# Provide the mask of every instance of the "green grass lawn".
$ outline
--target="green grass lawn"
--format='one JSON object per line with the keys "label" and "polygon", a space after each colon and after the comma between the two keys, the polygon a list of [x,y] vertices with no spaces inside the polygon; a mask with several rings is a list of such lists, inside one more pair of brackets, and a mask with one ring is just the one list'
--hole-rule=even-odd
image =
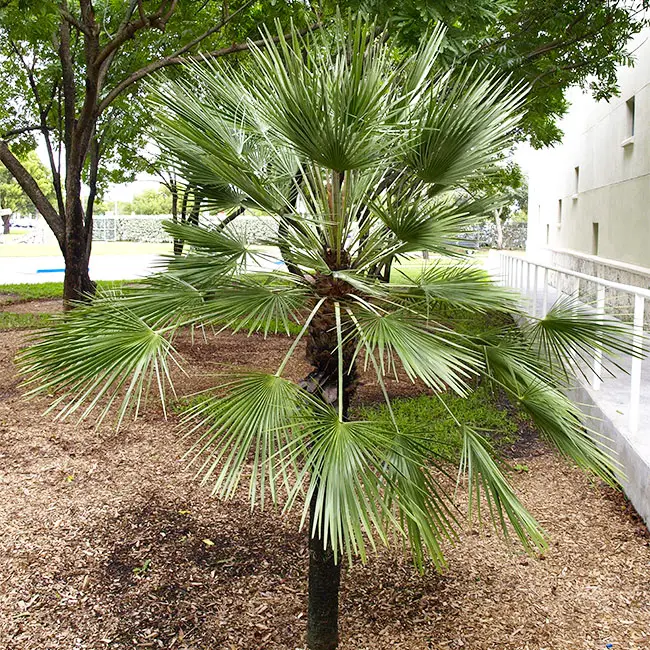
{"label": "green grass lawn", "polygon": [[[159,255],[172,253],[172,243],[125,242],[95,242],[91,253],[96,256],[111,255]],[[5,243],[0,245],[0,257],[30,257],[57,256],[61,254],[57,244],[27,244]]]}
{"label": "green grass lawn", "polygon": [[[7,284],[0,284],[0,299],[11,299],[4,304],[10,302],[23,302],[34,300],[63,299],[63,282],[46,282],[30,284],[29,283]],[[119,280],[115,281],[97,281],[98,288],[109,289],[118,287],[136,281],[132,280]]]}
{"label": "green grass lawn", "polygon": [[14,330],[33,329],[47,325],[51,317],[49,314],[37,313],[19,313],[21,314],[0,311],[0,330]]}
{"label": "green grass lawn", "polygon": [[[498,404],[495,396],[486,386],[482,386],[464,398],[450,393],[439,396],[428,394],[424,394],[414,398],[402,398],[391,400],[392,409],[397,423],[401,431],[415,437],[421,436],[435,455],[448,460],[457,461],[460,456],[462,448],[462,432],[453,416],[459,421],[486,436],[498,449],[510,444],[516,440],[519,425],[502,405]],[[390,428],[391,420],[387,405],[381,405],[357,408],[353,414],[355,418],[382,422]]]}

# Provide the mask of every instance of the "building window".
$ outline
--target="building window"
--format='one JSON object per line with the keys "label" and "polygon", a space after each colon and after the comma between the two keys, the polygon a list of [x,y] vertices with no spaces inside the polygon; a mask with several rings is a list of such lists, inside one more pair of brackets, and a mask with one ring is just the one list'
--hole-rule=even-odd
{"label": "building window", "polygon": [[573,198],[576,199],[579,192],[579,185],[580,169],[577,165],[574,169],[574,183]]}
{"label": "building window", "polygon": [[562,199],[558,199],[558,204],[557,223],[558,225],[560,225],[562,221]]}
{"label": "building window", "polygon": [[635,98],[634,96],[627,100],[626,105],[626,133],[625,138],[632,138],[635,134]]}
{"label": "building window", "polygon": [[593,255],[599,255],[599,223],[593,221],[592,226],[592,251],[591,251]]}

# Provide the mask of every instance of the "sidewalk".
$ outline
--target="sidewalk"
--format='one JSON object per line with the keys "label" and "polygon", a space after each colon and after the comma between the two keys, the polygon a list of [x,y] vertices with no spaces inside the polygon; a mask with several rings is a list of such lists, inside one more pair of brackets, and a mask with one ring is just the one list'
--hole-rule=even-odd
{"label": "sidewalk", "polygon": [[[64,273],[64,262],[62,256],[45,256],[41,257],[0,257],[0,280],[3,284],[22,283],[63,282]],[[95,280],[118,280],[133,279],[147,275],[154,271],[154,265],[159,256],[155,255],[102,255],[91,257],[90,268],[91,278]]]}

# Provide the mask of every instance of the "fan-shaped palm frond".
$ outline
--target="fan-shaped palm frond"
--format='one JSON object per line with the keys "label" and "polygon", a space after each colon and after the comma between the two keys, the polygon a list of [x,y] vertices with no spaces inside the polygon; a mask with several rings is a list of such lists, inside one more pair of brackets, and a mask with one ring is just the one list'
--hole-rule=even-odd
{"label": "fan-shaped palm frond", "polygon": [[[543,318],[529,322],[525,330],[531,344],[539,354],[545,358],[552,367],[557,367],[565,377],[570,377],[573,373],[569,365],[584,375],[596,353],[608,353],[607,361],[615,368],[622,369],[616,360],[616,355],[631,355],[635,357],[642,357],[645,350],[630,345],[631,329],[624,323],[609,316],[597,312],[573,296],[566,296],[559,299]],[[609,370],[605,364],[605,369],[613,375],[613,370]]]}
{"label": "fan-shaped palm frond", "polygon": [[518,310],[516,294],[496,284],[483,269],[469,263],[451,263],[440,260],[435,262],[415,277],[402,274],[399,283],[395,283],[394,291],[434,312],[438,305],[448,305],[472,312],[504,311],[515,314]]}
{"label": "fan-shaped palm frond", "polygon": [[41,394],[56,391],[58,395],[49,410],[60,407],[59,417],[67,417],[77,412],[82,418],[99,408],[98,422],[102,421],[114,405],[118,405],[118,426],[131,408],[137,413],[152,384],[156,386],[164,406],[166,387],[172,387],[168,361],[176,362],[167,329],[152,327],[130,310],[117,298],[107,297],[96,301],[92,306],[78,306],[72,313],[57,317],[53,326],[39,334],[36,342],[19,356],[19,361],[29,377],[26,385],[30,388],[29,394]]}
{"label": "fan-shaped palm frond", "polygon": [[501,528],[507,537],[509,533],[507,523],[511,525],[517,537],[525,548],[544,549],[546,545],[541,529],[535,520],[521,504],[493,458],[494,452],[487,440],[468,427],[463,427],[463,450],[459,472],[467,475],[469,486],[469,513],[471,519],[473,507],[477,508],[479,519],[483,494],[494,525]]}

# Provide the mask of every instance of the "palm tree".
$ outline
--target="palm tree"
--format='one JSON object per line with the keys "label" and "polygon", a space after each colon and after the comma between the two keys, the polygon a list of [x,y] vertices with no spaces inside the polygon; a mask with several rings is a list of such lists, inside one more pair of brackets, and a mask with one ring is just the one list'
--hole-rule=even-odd
{"label": "palm tree", "polygon": [[[406,542],[417,568],[444,565],[443,545],[457,535],[458,509],[438,478],[445,465],[430,452],[430,434],[401,432],[394,418],[390,425],[350,418],[360,367],[373,370],[390,409],[385,377],[393,372],[420,381],[443,400],[448,393],[467,395],[481,381],[503,391],[533,419],[542,435],[575,463],[609,483],[616,484],[614,462],[586,430],[581,412],[562,393],[586,352],[625,350],[620,327],[573,303],[562,303],[542,319],[530,320],[519,312],[517,299],[474,266],[459,261],[456,235],[493,206],[488,202],[471,202],[459,188],[488,171],[515,134],[525,91],[489,70],[446,68],[436,60],[445,32],[437,29],[414,56],[399,58],[384,35],[359,18],[339,19],[329,31],[289,38],[266,36],[265,48],[253,47],[249,63],[235,68],[211,63],[188,65],[184,78],[159,81],[152,90],[158,142],[181,177],[199,189],[207,204],[231,214],[251,207],[271,216],[278,234],[258,242],[244,236],[230,223],[226,228],[166,223],[168,233],[186,243],[186,254],[168,260],[164,270],[131,289],[100,293],[92,303],[61,316],[20,358],[32,393],[56,394],[52,405],[62,417],[116,415],[118,425],[128,414],[139,411],[151,385],[164,401],[171,387],[171,366],[182,363],[174,349],[174,336],[183,328],[208,325],[265,333],[294,329],[293,343],[275,373],[249,372],[235,376],[189,408],[184,421],[193,442],[187,456],[219,497],[232,497],[245,475],[252,507],[282,501],[286,511],[299,507],[309,532],[309,590],[307,645],[312,650],[332,649],[338,645],[338,599],[341,563],[395,540]],[[459,421],[462,449],[459,471],[470,497],[470,512],[486,504],[494,524],[532,550],[545,546],[541,529],[514,495],[487,439]],[[415,251],[432,251],[438,259],[416,277],[390,278],[391,264]],[[299,384],[283,377],[287,362],[303,346],[312,370]],[[493,314],[481,335],[455,330],[455,317]]]}

